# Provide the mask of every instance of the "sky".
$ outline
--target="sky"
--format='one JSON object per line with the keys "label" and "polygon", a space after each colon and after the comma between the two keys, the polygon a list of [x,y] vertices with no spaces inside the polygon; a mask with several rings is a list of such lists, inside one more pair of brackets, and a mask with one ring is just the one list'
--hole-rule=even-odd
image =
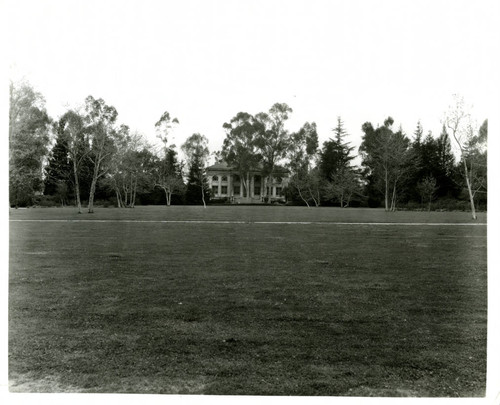
{"label": "sky", "polygon": [[361,141],[361,125],[367,121],[380,125],[391,115],[409,136],[420,119],[426,133],[431,130],[437,137],[441,129],[441,120],[455,93],[461,94],[473,108],[473,114],[479,124],[489,116],[493,88],[498,90],[500,65],[495,50],[499,43],[499,1],[375,1],[265,0],[239,1],[209,0],[159,1],[2,0],[7,17],[7,53],[10,80],[26,79],[45,96],[48,113],[55,119],[69,108],[79,107],[89,94],[118,109],[119,121],[155,141],[154,125],[165,110],[181,122],[170,141],[179,146],[194,132],[207,135],[211,152],[221,148],[225,135],[222,125],[242,110],[253,114],[268,110],[276,102],[285,102],[294,110],[286,127],[295,132],[306,122],[316,122],[321,144],[331,136],[338,116],[342,117],[351,142],[357,147]]}

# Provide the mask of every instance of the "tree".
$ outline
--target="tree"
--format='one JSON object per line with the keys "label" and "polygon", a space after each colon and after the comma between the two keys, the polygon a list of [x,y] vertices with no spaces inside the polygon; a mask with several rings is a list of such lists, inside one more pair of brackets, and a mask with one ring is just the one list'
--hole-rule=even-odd
{"label": "tree", "polygon": [[384,196],[385,208],[386,211],[394,211],[397,199],[397,191],[409,169],[412,157],[412,155],[409,150],[409,141],[400,128],[396,133],[392,129],[393,119],[390,117],[384,121],[384,126],[374,129],[371,123],[367,122],[362,127],[364,134],[362,143],[359,149],[363,159],[362,163],[367,170],[367,174],[376,182],[378,188]]}
{"label": "tree", "polygon": [[333,130],[334,134],[334,138],[324,142],[322,150],[320,153],[320,159],[319,166],[322,177],[326,180],[331,181],[333,177],[337,172],[348,168],[351,166],[351,161],[355,158],[351,154],[354,149],[350,144],[343,139],[347,136],[341,117],[337,117],[337,126]]}
{"label": "tree", "polygon": [[418,122],[413,142],[411,144],[410,149],[413,159],[411,167],[409,171],[407,185],[409,194],[408,197],[415,200],[421,199],[421,195],[419,191],[419,182],[426,177],[433,177],[436,181],[436,197],[457,197],[455,161],[451,148],[449,137],[444,126],[439,138],[434,138],[430,130],[424,138],[422,126]]}
{"label": "tree", "polygon": [[225,161],[237,171],[243,186],[244,196],[248,198],[249,194],[250,172],[258,167],[261,160],[261,155],[257,147],[257,139],[259,135],[264,129],[263,124],[251,115],[245,112],[240,112],[227,123],[222,124],[226,132],[226,137],[223,142],[222,155]]}
{"label": "tree", "polygon": [[436,183],[436,179],[432,176],[428,176],[423,179],[417,183],[417,189],[421,197],[422,204],[425,200],[428,201],[428,211],[430,211],[431,205],[432,200],[435,198],[435,194],[437,189]]}
{"label": "tree", "polygon": [[68,159],[71,165],[73,181],[73,186],[78,213],[82,213],[81,200],[81,177],[87,179],[92,172],[91,161],[89,158],[90,149],[89,140],[86,135],[84,119],[83,115],[73,110],[69,110],[60,118],[58,126],[61,136],[67,148]]}
{"label": "tree", "polygon": [[203,204],[204,208],[206,208],[206,204],[210,197],[210,193],[204,169],[204,164],[199,154],[195,154],[189,167],[188,180],[186,188],[186,204]]}
{"label": "tree", "polygon": [[132,206],[133,208],[135,205],[137,192],[143,194],[154,188],[153,174],[156,161],[150,145],[145,142],[140,144],[143,149],[131,152],[130,160],[133,162],[133,174],[135,177],[135,187],[133,191]]}
{"label": "tree", "polygon": [[326,200],[332,200],[338,202],[342,208],[348,206],[353,195],[360,194],[360,189],[359,174],[355,168],[350,165],[355,156],[351,155],[354,148],[344,139],[347,135],[341,117],[337,117],[337,125],[333,130],[334,134],[334,138],[324,142],[322,150],[320,153],[319,168],[321,176],[324,180],[324,196]]}
{"label": "tree", "polygon": [[63,207],[68,201],[68,195],[71,191],[72,187],[72,163],[69,157],[68,143],[64,133],[64,123],[59,120],[55,126],[55,131],[57,134],[56,142],[51,151],[48,159],[48,163],[44,170],[44,195],[50,195],[57,196],[60,200]]}
{"label": "tree", "polygon": [[298,172],[302,170],[308,171],[312,166],[314,157],[317,155],[318,149],[318,136],[316,123],[312,122],[313,123],[306,122],[300,129],[299,131],[291,134],[290,139],[290,144],[288,148],[289,166],[293,172]]}
{"label": "tree", "polygon": [[85,130],[89,140],[90,149],[88,155],[93,165],[92,179],[89,196],[88,207],[88,212],[93,214],[93,205],[97,182],[107,171],[110,168],[106,165],[115,151],[116,131],[114,127],[118,114],[115,108],[106,104],[103,99],[95,99],[91,96],[88,96],[85,101],[85,113],[84,120],[86,124]]}
{"label": "tree", "polygon": [[204,171],[209,155],[208,142],[208,138],[198,133],[195,133],[189,137],[181,147],[181,149],[185,155],[189,169],[187,189],[186,190],[186,203],[198,203],[200,200],[200,195],[204,208],[206,208],[206,200],[209,195],[208,186]]}
{"label": "tree", "polygon": [[302,201],[309,207],[312,202],[316,207],[320,206],[321,200],[322,180],[316,167],[306,172],[302,172],[301,174],[296,173],[291,176],[289,186],[296,191]]}
{"label": "tree", "polygon": [[9,136],[9,194],[10,203],[16,206],[33,203],[35,195],[42,192],[43,186],[43,163],[48,150],[50,128],[50,119],[45,109],[45,101],[42,95],[34,90],[28,83],[15,84],[10,82]]}
{"label": "tree", "polygon": [[160,188],[164,191],[166,198],[166,205],[170,207],[173,194],[182,192],[184,188],[184,183],[182,177],[182,168],[177,159],[177,153],[175,150],[175,145],[168,145],[168,141],[175,124],[179,124],[179,120],[171,117],[168,111],[165,111],[155,125],[157,136],[162,141],[161,154],[158,160],[154,172],[154,186]]}
{"label": "tree", "polygon": [[111,158],[109,165],[108,175],[104,181],[112,188],[115,193],[118,207],[134,208],[139,184],[144,185],[149,183],[148,178],[145,174],[150,166],[152,158],[152,154],[147,149],[147,145],[141,135],[137,133],[131,134],[127,125],[121,125],[116,134],[116,151]]}
{"label": "tree", "polygon": [[331,181],[326,182],[325,187],[324,185],[325,198],[337,201],[340,205],[341,208],[348,207],[353,196],[361,194],[361,187],[359,175],[353,168],[345,168],[340,170],[339,170],[332,176]]}
{"label": "tree", "polygon": [[267,190],[267,184],[273,176],[276,168],[280,161],[286,157],[290,146],[290,137],[288,132],[285,128],[285,124],[293,110],[285,103],[275,103],[267,113],[258,113],[255,118],[260,124],[260,130],[256,139],[256,145],[260,152],[262,158],[263,168],[262,174],[265,182],[264,189]]}
{"label": "tree", "polygon": [[[455,95],[453,105],[449,107],[444,119],[444,124],[451,134],[459,151],[459,160],[462,166],[463,174],[469,198],[472,218],[477,220],[474,198],[477,192],[485,189],[486,183],[486,179],[485,174],[481,175],[482,171],[486,172],[486,154],[487,132],[487,121],[482,130],[477,133],[472,122],[470,113],[467,108],[462,97]],[[478,165],[481,170],[476,170]]]}
{"label": "tree", "polygon": [[314,158],[317,154],[318,146],[318,137],[316,125],[315,123],[306,122],[298,132],[291,134],[290,139],[290,145],[288,149],[289,153],[289,167],[291,174],[291,179],[290,186],[296,190],[299,196],[306,204],[309,208],[309,200],[314,201],[315,205],[319,207],[320,201],[320,184],[321,180],[316,169],[313,173],[312,170],[312,165]]}
{"label": "tree", "polygon": [[456,166],[455,157],[453,153],[449,135],[448,134],[444,125],[443,125],[441,134],[439,136],[436,141],[437,155],[437,169],[435,175],[438,187],[437,194],[438,196],[456,196],[457,192],[457,186],[454,178],[456,177]]}
{"label": "tree", "polygon": [[179,124],[179,120],[176,118],[171,118],[169,111],[165,111],[160,118],[155,124],[155,128],[157,136],[162,142],[164,148],[167,147],[168,141],[171,134],[175,126]]}
{"label": "tree", "polygon": [[182,177],[182,169],[177,160],[177,153],[174,148],[171,147],[163,150],[163,155],[158,160],[154,172],[154,186],[163,190],[165,194],[167,207],[171,205],[172,195],[183,192],[184,190],[184,183]]}

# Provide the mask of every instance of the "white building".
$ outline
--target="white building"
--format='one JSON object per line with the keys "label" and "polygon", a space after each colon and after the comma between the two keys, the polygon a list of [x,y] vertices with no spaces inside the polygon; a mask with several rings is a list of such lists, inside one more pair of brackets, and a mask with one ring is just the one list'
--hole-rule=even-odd
{"label": "white building", "polygon": [[[285,169],[280,167],[276,167],[274,175],[270,182],[266,182],[261,174],[261,170],[256,170],[248,173],[246,181],[241,181],[240,174],[224,162],[220,162],[208,167],[206,170],[208,183],[211,191],[211,199],[226,199],[230,202],[235,203],[262,203],[267,200],[270,202],[285,202],[284,189],[288,182],[289,172]],[[248,184],[247,188],[244,184]]]}

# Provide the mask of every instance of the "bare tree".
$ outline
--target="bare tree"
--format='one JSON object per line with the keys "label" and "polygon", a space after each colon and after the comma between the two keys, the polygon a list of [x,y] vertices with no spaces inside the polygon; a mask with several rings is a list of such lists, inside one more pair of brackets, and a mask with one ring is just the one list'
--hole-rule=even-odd
{"label": "bare tree", "polygon": [[[472,218],[477,219],[476,210],[474,200],[475,194],[483,188],[485,188],[485,180],[477,176],[478,171],[475,166],[483,151],[485,156],[487,137],[487,130],[478,134],[472,121],[470,112],[470,108],[465,105],[463,97],[454,94],[454,103],[449,108],[444,119],[444,124],[451,133],[459,152],[459,159],[462,165],[463,173],[469,198]],[[487,164],[484,161],[483,165]]]}

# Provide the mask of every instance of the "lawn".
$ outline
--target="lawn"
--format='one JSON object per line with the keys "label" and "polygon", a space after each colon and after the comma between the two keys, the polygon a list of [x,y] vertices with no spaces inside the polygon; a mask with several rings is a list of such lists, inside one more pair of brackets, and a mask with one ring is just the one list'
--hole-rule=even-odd
{"label": "lawn", "polygon": [[[105,392],[195,394],[371,396],[483,396],[485,392],[486,366],[487,288],[486,226],[444,225],[486,223],[485,213],[474,223],[467,213],[406,212],[386,213],[382,210],[324,208],[211,206],[205,210],[201,207],[138,207],[132,210],[97,209],[95,214],[77,214],[74,208],[11,210],[9,292],[9,374],[11,391],[32,392]],[[433,223],[442,225],[410,225],[406,223]],[[391,221],[391,226],[371,224]],[[275,222],[301,221],[295,224]]]}

